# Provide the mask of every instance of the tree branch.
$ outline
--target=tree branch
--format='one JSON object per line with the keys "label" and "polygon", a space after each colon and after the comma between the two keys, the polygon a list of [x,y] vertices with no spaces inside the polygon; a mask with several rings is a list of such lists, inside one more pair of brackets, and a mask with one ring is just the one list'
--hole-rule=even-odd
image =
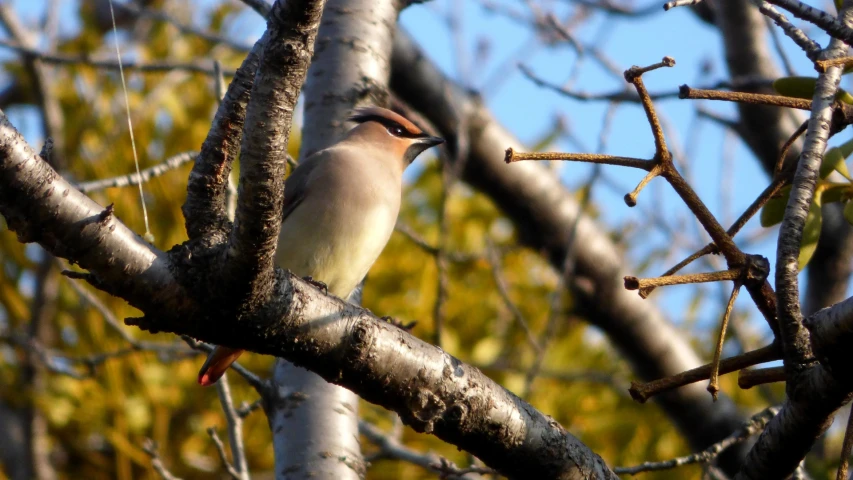
{"label": "tree branch", "polygon": [[[798,259],[804,226],[814,195],[819,169],[830,134],[836,93],[842,72],[842,67],[833,67],[818,76],[812,101],[812,111],[807,130],[803,149],[794,176],[791,193],[785,211],[778,238],[776,263],[777,313],[786,369],[790,378],[812,360],[812,356],[807,334],[802,324],[803,319],[799,300]],[[848,46],[834,38],[820,56],[821,60],[843,57]],[[842,12],[842,19],[848,23],[853,21],[853,12]]]}
{"label": "tree branch", "polygon": [[258,66],[259,56],[267,41],[265,33],[255,44],[238,69],[218,107],[210,129],[188,179],[186,200],[182,208],[186,228],[189,238],[207,237],[212,241],[223,241],[231,226],[226,207],[226,193],[233,162],[237,156],[251,89]]}
{"label": "tree branch", "polygon": [[232,284],[245,289],[246,299],[250,303],[265,298],[272,290],[273,260],[281,224],[288,143],[294,109],[314,52],[314,41],[318,31],[325,0],[277,0],[268,17],[267,35],[268,39],[262,53],[247,109],[240,155],[241,163],[236,215],[224,259],[224,274]]}
{"label": "tree branch", "polygon": [[123,298],[146,313],[144,318],[125,320],[148,330],[186,334],[206,341],[286,358],[321,375],[325,379],[357,392],[362,398],[394,411],[417,431],[430,433],[475,455],[507,476],[546,478],[616,478],[600,458],[555,422],[492,381],[481,372],[362,309],[321,293],[313,285],[277,269],[274,294],[251,315],[238,318],[223,314],[219,306],[225,300],[199,296],[196,288],[187,289],[184,283],[192,279],[191,273],[210,271],[217,262],[202,245],[178,246],[167,255],[142,241],[111,214],[74,189],[39,158],[3,115],[0,122],[0,212],[21,240],[37,240],[53,254],[71,259],[92,272],[87,278],[98,287]]}
{"label": "tree branch", "polygon": [[[391,84],[393,91],[432,122],[446,139],[451,152],[457,148],[460,124],[468,127],[462,134],[470,137],[470,148],[461,173],[462,179],[489,197],[515,225],[522,243],[543,254],[554,268],[562,273],[568,251],[567,244],[573,242],[576,268],[566,281],[579,305],[580,314],[602,330],[627,359],[638,376],[646,380],[661,378],[697,367],[702,363],[691,347],[653,305],[623,289],[624,261],[608,234],[580,211],[576,199],[545,166],[530,162],[521,162],[508,168],[503,161],[507,145],[521,145],[490,114],[475,95],[466,93],[451,82],[431,63],[404,32],[399,31],[395,39]],[[695,449],[703,449],[727,436],[741,424],[743,419],[730,400],[724,396],[714,405],[704,388],[693,384],[657,398],[666,412]],[[733,460],[728,469],[735,472],[740,463],[735,452],[724,458]]]}
{"label": "tree branch", "polygon": [[[830,130],[835,93],[841,76],[841,67],[834,67],[819,75],[813,99],[813,108],[802,153],[794,177],[792,189],[780,231],[777,248],[776,279],[778,302],[779,339],[782,343],[787,380],[786,391],[788,397],[781,411],[768,425],[750,452],[738,479],[762,479],[785,478],[795,470],[816,439],[828,428],[836,411],[851,398],[851,384],[839,381],[825,365],[815,365],[807,331],[803,327],[803,320],[800,307],[797,275],[799,271],[798,260],[803,227],[813,197],[819,166],[825,150]],[[840,40],[833,39],[821,55],[823,59],[843,56],[847,48]],[[853,21],[853,1],[845,0],[839,16],[847,26]]]}

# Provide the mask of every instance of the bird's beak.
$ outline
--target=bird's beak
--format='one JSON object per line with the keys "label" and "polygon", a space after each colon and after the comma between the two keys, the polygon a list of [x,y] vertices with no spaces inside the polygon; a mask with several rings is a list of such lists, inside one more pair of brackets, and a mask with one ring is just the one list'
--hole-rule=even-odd
{"label": "bird's beak", "polygon": [[419,154],[428,149],[439,144],[444,143],[443,139],[439,137],[423,136],[425,137],[416,138],[411,142],[404,155],[403,160],[405,165],[412,163]]}
{"label": "bird's beak", "polygon": [[418,139],[417,143],[423,145],[424,150],[443,143],[445,142],[444,138],[428,136],[430,137],[425,137]]}

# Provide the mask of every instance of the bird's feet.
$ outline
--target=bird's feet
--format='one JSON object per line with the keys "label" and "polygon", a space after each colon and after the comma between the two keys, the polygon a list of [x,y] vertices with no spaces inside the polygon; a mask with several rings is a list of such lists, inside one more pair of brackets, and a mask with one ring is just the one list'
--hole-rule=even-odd
{"label": "bird's feet", "polygon": [[418,321],[414,321],[404,324],[396,319],[390,316],[383,316],[385,317],[380,317],[380,319],[405,331],[410,332],[416,325]]}
{"label": "bird's feet", "polygon": [[301,278],[305,281],[319,289],[324,292],[324,294],[328,295],[328,286],[324,282],[315,280],[310,276],[308,276]]}

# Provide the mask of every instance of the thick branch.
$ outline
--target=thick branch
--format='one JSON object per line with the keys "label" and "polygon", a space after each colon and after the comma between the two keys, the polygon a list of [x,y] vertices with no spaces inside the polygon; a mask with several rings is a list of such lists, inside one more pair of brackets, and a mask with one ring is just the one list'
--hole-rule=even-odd
{"label": "thick branch", "polygon": [[[795,172],[790,195],[778,236],[776,266],[777,310],[786,370],[790,377],[812,358],[807,336],[802,324],[802,316],[799,298],[799,284],[798,280],[799,266],[798,260],[804,225],[814,196],[819,167],[825,151],[831,128],[835,97],[842,71],[842,67],[834,67],[819,75],[812,101],[812,111],[807,130],[803,149]],[[826,50],[820,55],[821,59],[830,59],[843,56],[848,48],[841,40],[833,39]],[[847,24],[853,19],[853,11],[842,16]]]}
{"label": "thick branch", "polygon": [[[91,271],[100,272],[95,285],[111,293],[129,299],[149,297],[149,301],[158,303],[160,309],[169,310],[186,303],[181,297],[182,289],[175,284],[165,254],[155,249],[117,219],[112,206],[104,208],[81,193],[59,175],[38,156],[9,122],[4,113],[0,112],[0,208],[10,230],[15,231],[20,242],[37,242],[53,254]],[[164,295],[164,290],[167,286],[178,290]]]}
{"label": "thick branch", "polygon": [[179,247],[169,255],[174,262],[169,264],[166,256],[141,240],[113,216],[74,189],[38,157],[3,115],[0,122],[0,212],[22,240],[38,241],[53,254],[68,258],[91,270],[96,285],[129,301],[146,314],[146,318],[127,321],[152,330],[186,334],[210,342],[282,357],[317,372],[328,381],[350,388],[363,398],[394,411],[416,430],[430,433],[472,453],[505,475],[523,478],[616,478],[597,455],[556,423],[489,379],[483,373],[358,307],[322,293],[307,282],[278,270],[273,294],[254,316],[236,320],[220,311],[209,298],[193,298],[175,278],[190,278],[189,273],[208,270],[216,258],[201,254],[191,255],[188,247]]}
{"label": "thick branch", "polygon": [[190,239],[205,237],[212,241],[222,240],[230,229],[231,223],[227,216],[226,199],[227,185],[233,162],[237,156],[251,89],[258,66],[260,53],[266,44],[267,34],[258,41],[239,67],[218,107],[215,117],[188,180],[187,189],[187,198],[182,208],[187,232]]}
{"label": "thick branch", "polygon": [[261,57],[247,109],[243,140],[240,151],[241,165],[236,215],[225,257],[224,275],[254,298],[264,298],[271,290],[273,260],[281,223],[286,167],[287,147],[294,109],[314,51],[314,45],[325,0],[277,0],[269,14],[267,32],[268,38]]}

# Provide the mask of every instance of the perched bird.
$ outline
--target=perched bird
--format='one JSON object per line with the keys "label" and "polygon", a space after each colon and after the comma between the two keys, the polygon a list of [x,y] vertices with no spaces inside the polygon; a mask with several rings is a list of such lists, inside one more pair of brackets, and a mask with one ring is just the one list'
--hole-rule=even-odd
{"label": "perched bird", "polygon": [[[359,284],[386,245],[393,231],[401,204],[403,171],[422,151],[444,142],[441,138],[429,136],[407,119],[389,110],[377,107],[356,109],[350,120],[357,123],[339,142],[305,158],[286,180],[282,223],[275,263],[301,277],[310,277],[325,284],[331,294],[346,299]],[[199,372],[198,383],[206,386],[215,383],[244,350],[218,346],[210,354]]]}

